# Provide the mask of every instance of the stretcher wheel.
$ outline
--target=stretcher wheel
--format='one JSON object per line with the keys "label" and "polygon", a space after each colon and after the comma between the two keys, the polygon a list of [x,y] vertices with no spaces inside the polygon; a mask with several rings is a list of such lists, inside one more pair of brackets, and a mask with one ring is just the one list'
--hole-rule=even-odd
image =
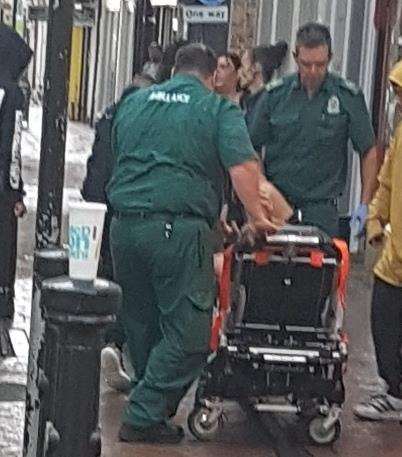
{"label": "stretcher wheel", "polygon": [[339,438],[341,430],[341,424],[339,420],[335,422],[335,424],[327,430],[323,429],[323,425],[326,418],[323,416],[319,416],[314,418],[309,422],[308,429],[309,437],[313,444],[320,445],[322,446],[331,444]]}
{"label": "stretcher wheel", "polygon": [[201,407],[193,410],[193,412],[189,415],[188,420],[188,426],[190,431],[198,440],[203,441],[210,441],[214,439],[216,435],[219,428],[220,424],[219,418],[213,418],[213,414],[212,411],[205,407]]}

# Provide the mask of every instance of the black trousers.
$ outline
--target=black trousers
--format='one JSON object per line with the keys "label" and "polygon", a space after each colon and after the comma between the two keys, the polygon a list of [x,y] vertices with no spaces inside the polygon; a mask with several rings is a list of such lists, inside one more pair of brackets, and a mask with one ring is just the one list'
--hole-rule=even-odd
{"label": "black trousers", "polygon": [[17,249],[17,219],[14,214],[14,201],[0,196],[0,318],[12,318],[14,313],[14,287],[16,271]]}
{"label": "black trousers", "polygon": [[389,387],[388,393],[393,396],[402,398],[401,384],[402,380],[402,360],[401,356],[402,338],[402,287],[395,287],[375,277],[372,299],[372,311],[371,318],[372,330],[379,374],[387,383]]}
{"label": "black trousers", "polygon": [[[111,218],[109,213],[106,214],[101,250],[101,256],[98,274],[101,277],[113,281],[115,280],[112,257],[110,247],[109,235]],[[126,336],[121,315],[121,309],[119,309],[116,314],[116,321],[107,327],[104,338],[105,340],[105,344],[115,344],[122,352],[123,347],[126,342]]]}

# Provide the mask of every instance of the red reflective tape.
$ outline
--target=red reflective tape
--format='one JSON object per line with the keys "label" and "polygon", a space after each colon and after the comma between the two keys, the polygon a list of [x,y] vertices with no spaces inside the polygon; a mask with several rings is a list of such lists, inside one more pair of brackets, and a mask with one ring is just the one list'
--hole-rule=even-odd
{"label": "red reflective tape", "polygon": [[269,252],[267,251],[259,251],[254,253],[254,262],[259,266],[267,265],[269,261]]}
{"label": "red reflective tape", "polygon": [[316,250],[312,250],[310,253],[310,265],[314,268],[322,268],[324,261],[324,254],[322,251]]}
{"label": "red reflective tape", "polygon": [[219,311],[226,311],[230,308],[231,286],[231,275],[233,252],[233,248],[229,246],[224,252],[224,260],[222,270],[219,287]]}

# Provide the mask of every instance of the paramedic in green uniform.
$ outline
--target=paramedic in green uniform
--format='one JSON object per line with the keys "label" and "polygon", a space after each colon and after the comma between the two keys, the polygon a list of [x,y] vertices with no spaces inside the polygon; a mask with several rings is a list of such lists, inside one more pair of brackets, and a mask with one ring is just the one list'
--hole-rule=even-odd
{"label": "paramedic in green uniform", "polygon": [[211,314],[215,293],[211,238],[211,229],[218,220],[226,171],[256,228],[261,231],[274,230],[261,205],[258,189],[259,166],[240,109],[212,91],[217,61],[212,51],[199,43],[181,48],[176,57],[175,76],[168,82],[138,91],[123,101],[114,119],[112,141],[116,157],[116,165],[106,193],[115,213],[111,228],[111,242],[116,278],[123,290],[123,317],[130,354],[138,381],[132,391],[123,414],[123,422],[119,435],[121,440],[131,442],[140,441],[166,443],[176,443],[183,437],[182,429],[168,424],[168,418],[174,415],[179,402],[194,379],[198,377],[206,361],[210,336]]}
{"label": "paramedic in green uniform", "polygon": [[338,235],[339,225],[337,200],[344,190],[346,182],[348,163],[348,139],[361,157],[361,203],[352,216],[352,220],[358,223],[358,232],[363,230],[367,213],[367,206],[371,199],[376,186],[377,158],[374,133],[362,92],[355,84],[327,71],[332,56],[330,32],[327,27],[316,23],[310,23],[301,27],[297,32],[295,58],[298,68],[297,73],[269,83],[257,106],[250,129],[250,136],[257,150],[263,149],[266,176],[303,215],[303,223],[318,226],[332,236]]}

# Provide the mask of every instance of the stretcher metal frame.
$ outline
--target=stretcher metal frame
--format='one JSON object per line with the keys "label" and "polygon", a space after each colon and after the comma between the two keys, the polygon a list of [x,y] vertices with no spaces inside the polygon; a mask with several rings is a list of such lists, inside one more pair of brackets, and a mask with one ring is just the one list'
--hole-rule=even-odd
{"label": "stretcher metal frame", "polygon": [[[239,243],[228,248],[225,253],[224,270],[221,278],[219,299],[212,331],[211,346],[212,353],[207,366],[199,381],[194,408],[188,419],[189,430],[200,440],[212,440],[223,423],[224,409],[223,400],[237,400],[242,406],[246,403],[261,414],[265,412],[296,414],[306,419],[308,434],[312,442],[319,445],[328,445],[340,436],[342,406],[345,396],[343,378],[348,355],[347,338],[342,328],[344,307],[344,294],[349,262],[346,242],[331,240],[316,228],[299,226],[287,226],[279,234],[267,236],[253,247]],[[264,323],[260,322],[244,322],[245,298],[241,291],[245,265],[265,266],[270,262],[280,264],[295,264],[320,268],[333,267],[332,287],[322,312],[322,325],[290,325],[285,322]]]}

